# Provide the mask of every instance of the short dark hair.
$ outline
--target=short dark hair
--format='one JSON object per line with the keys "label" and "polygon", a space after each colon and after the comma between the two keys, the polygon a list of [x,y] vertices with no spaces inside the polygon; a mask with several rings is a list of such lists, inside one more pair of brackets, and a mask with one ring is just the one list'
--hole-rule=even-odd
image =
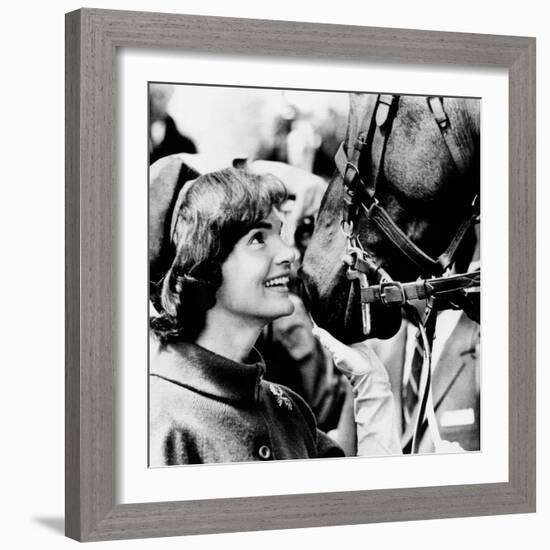
{"label": "short dark hair", "polygon": [[287,197],[283,183],[272,175],[256,175],[240,169],[229,168],[203,175],[183,188],[179,207],[173,215],[172,238],[175,249],[175,256],[170,268],[162,280],[156,305],[159,309],[159,315],[151,318],[149,326],[162,345],[181,340],[194,340],[204,327],[206,312],[216,304],[215,295],[222,282],[222,265],[238,241],[260,221],[268,217],[273,208],[279,207]]}

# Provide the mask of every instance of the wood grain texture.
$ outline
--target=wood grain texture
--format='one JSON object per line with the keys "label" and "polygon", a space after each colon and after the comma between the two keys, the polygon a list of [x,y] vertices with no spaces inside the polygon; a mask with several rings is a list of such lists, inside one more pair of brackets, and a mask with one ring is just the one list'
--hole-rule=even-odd
{"label": "wood grain texture", "polygon": [[80,373],[79,366],[80,334],[79,330],[80,296],[79,280],[80,268],[79,256],[80,252],[79,211],[79,172],[78,168],[80,123],[79,115],[80,109],[80,30],[79,19],[72,15],[66,22],[66,95],[65,103],[66,117],[66,139],[65,234],[66,259],[65,270],[66,291],[65,296],[65,393],[66,405],[65,428],[65,502],[66,534],[76,538],[80,532],[80,467],[78,450],[80,438]]}
{"label": "wood grain texture", "polygon": [[[241,19],[87,9],[67,14],[66,21],[66,375],[66,535],[81,541],[366,523],[535,511],[535,40],[530,38]],[[222,55],[237,54],[266,58],[280,57],[358,62],[365,61],[508,68],[510,89],[510,134],[510,322],[509,463],[510,479],[508,483],[371,491],[119,505],[114,500],[115,386],[117,352],[115,275],[118,258],[115,242],[117,185],[115,159],[115,61],[117,47],[172,48]]]}
{"label": "wood grain texture", "polygon": [[510,348],[509,353],[509,422],[510,484],[525,497],[534,511],[536,498],[535,490],[536,420],[536,224],[535,216],[536,204],[536,89],[535,40],[523,50],[509,70],[509,131],[510,135],[509,166],[509,331]]}

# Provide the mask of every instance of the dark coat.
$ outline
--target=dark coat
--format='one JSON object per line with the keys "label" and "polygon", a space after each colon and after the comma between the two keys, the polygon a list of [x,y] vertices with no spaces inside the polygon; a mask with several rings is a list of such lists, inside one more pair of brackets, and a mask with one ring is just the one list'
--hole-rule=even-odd
{"label": "dark coat", "polygon": [[[338,427],[345,400],[352,392],[351,386],[346,376],[337,370],[329,353],[312,334],[312,321],[301,299],[291,293],[290,297],[295,306],[292,314],[278,318],[267,326],[261,338],[256,345],[265,360],[266,366],[266,380],[281,384],[293,390],[305,400],[314,414],[318,426],[322,431],[327,432]],[[355,437],[355,425],[353,421],[353,434]]]}
{"label": "dark coat", "polygon": [[261,356],[254,350],[251,363],[237,363],[191,343],[181,343],[152,354],[150,368],[150,467],[180,464],[314,458],[344,456],[341,448],[326,435],[318,430],[312,412],[303,399],[286,387],[263,380],[265,368]]}

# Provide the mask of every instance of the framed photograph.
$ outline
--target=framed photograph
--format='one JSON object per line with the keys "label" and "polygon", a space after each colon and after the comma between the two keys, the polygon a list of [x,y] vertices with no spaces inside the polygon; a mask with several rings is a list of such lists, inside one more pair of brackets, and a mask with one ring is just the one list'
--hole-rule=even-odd
{"label": "framed photograph", "polygon": [[529,512],[535,511],[535,39],[527,38],[85,9],[66,15],[66,535],[87,541]]}

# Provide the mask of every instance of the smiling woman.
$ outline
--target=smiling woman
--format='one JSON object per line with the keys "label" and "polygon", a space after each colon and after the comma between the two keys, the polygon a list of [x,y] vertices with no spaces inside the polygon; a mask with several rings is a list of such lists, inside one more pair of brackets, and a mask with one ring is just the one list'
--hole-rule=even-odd
{"label": "smiling woman", "polygon": [[218,326],[227,326],[226,335],[235,327],[240,331],[249,329],[252,336],[258,337],[259,332],[266,323],[293,312],[294,306],[289,297],[288,285],[290,278],[290,265],[297,258],[294,249],[284,242],[281,237],[282,221],[276,210],[272,210],[266,219],[255,224],[253,228],[238,241],[222,266],[222,283],[218,291],[215,306],[208,311],[208,320]]}
{"label": "smiling woman", "polygon": [[[191,183],[187,183],[179,195],[172,219],[167,221],[172,260],[167,272],[153,289],[151,298],[160,315],[152,319],[151,328],[162,344],[182,339],[195,340],[205,328],[207,317],[220,314],[224,320],[231,320],[223,304],[229,307],[232,301],[237,301],[236,307],[245,307],[237,302],[244,297],[249,304],[266,296],[245,295],[253,289],[237,283],[250,271],[249,267],[268,271],[258,275],[265,279],[276,274],[267,253],[271,251],[279,238],[274,232],[278,221],[267,222],[274,208],[278,207],[286,198],[285,186],[273,176],[257,176],[235,168],[204,174]],[[287,258],[284,268],[288,272],[291,258]],[[288,309],[279,313],[275,317],[291,313]],[[259,239],[265,239],[268,244],[259,244]]]}
{"label": "smiling woman", "polygon": [[[174,202],[173,214],[159,226],[169,233],[170,246],[165,250],[171,258],[163,276],[152,285],[151,296],[155,311],[150,323],[153,338],[150,357],[150,398],[149,463],[152,467],[182,464],[344,456],[344,451],[334,440],[318,429],[311,408],[292,389],[264,380],[265,363],[254,346],[265,326],[270,322],[293,313],[296,304],[289,292],[291,265],[296,258],[296,251],[283,240],[283,221],[278,209],[287,197],[282,181],[270,175],[255,175],[241,169],[227,168],[221,171],[205,174],[186,184],[168,202]],[[359,360],[362,372],[353,372],[356,394],[359,447],[380,453],[396,452],[399,448],[393,425],[393,408],[387,375],[376,357],[363,356]]]}
{"label": "smiling woman", "polygon": [[155,299],[159,314],[151,319],[151,328],[158,345],[150,358],[150,466],[192,463],[299,458],[343,455],[338,445],[316,429],[314,417],[309,408],[298,395],[287,389],[263,380],[264,367],[262,357],[252,348],[265,324],[277,318],[292,313],[294,306],[289,296],[288,286],[291,263],[295,253],[281,238],[282,221],[276,210],[286,197],[284,185],[274,177],[253,175],[241,170],[227,169],[201,176],[183,189],[170,228],[175,251],[174,258]]}

